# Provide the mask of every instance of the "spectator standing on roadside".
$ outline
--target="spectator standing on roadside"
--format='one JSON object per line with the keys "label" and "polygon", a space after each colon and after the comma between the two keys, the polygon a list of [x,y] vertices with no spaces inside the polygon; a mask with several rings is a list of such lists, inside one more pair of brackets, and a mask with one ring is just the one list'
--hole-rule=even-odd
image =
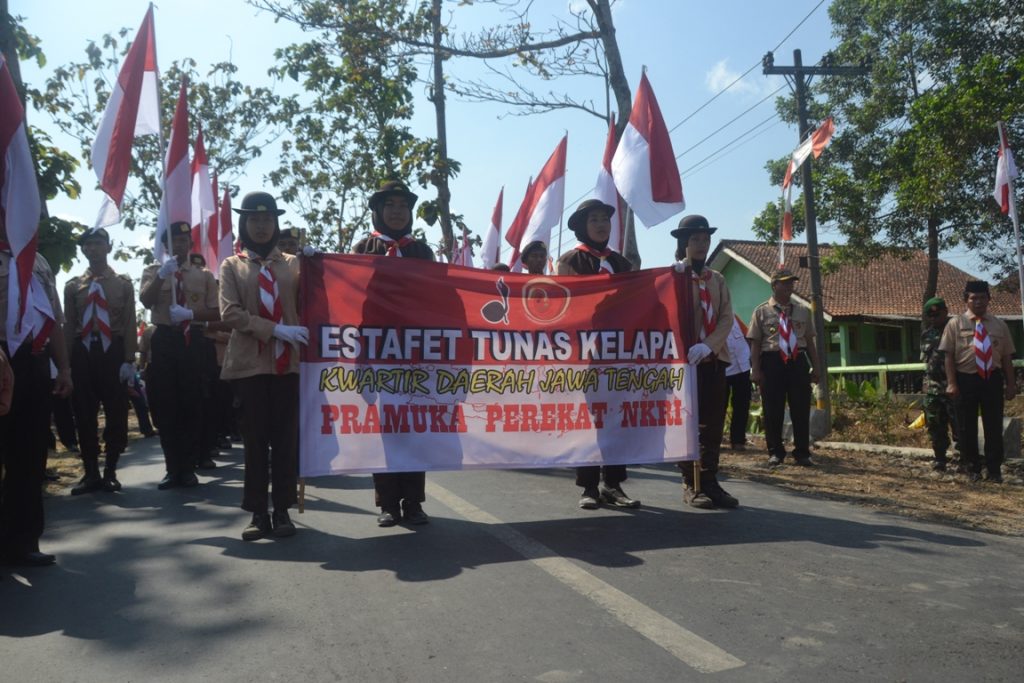
{"label": "spectator standing on roadside", "polygon": [[945,353],[946,392],[953,400],[960,432],[960,446],[962,461],[968,466],[970,480],[975,481],[981,478],[982,463],[979,455],[977,417],[980,410],[985,440],[986,481],[1002,483],[1001,467],[1004,457],[1002,431],[1004,401],[1011,400],[1017,393],[1012,357],[1015,350],[1009,330],[1003,321],[987,313],[990,298],[988,282],[982,281],[967,281],[964,291],[966,312],[951,318],[944,329],[938,348]]}
{"label": "spectator standing on roadside", "polygon": [[738,452],[746,451],[746,433],[751,403],[752,387],[750,376],[751,362],[751,354],[749,344],[746,338],[747,326],[735,315],[734,322],[727,342],[732,363],[726,369],[726,406],[731,402],[732,410],[729,433],[731,449]]}
{"label": "spectator standing on roadside", "polygon": [[938,348],[943,331],[949,320],[948,309],[945,300],[935,296],[926,302],[923,309],[924,327],[921,337],[921,360],[925,363],[924,384],[925,396],[923,405],[925,418],[934,456],[931,468],[936,471],[947,471],[947,451],[950,445],[950,431],[952,431],[953,443],[958,443],[958,428],[952,399],[946,394],[947,384],[945,366],[946,353]]}

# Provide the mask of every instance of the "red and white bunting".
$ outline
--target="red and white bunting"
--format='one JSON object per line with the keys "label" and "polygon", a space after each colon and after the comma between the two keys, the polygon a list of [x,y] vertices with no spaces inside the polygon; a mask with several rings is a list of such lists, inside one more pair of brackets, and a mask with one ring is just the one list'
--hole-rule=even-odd
{"label": "red and white bunting", "polygon": [[595,187],[595,198],[616,209],[611,218],[611,229],[608,246],[619,253],[623,251],[625,234],[623,204],[615,185],[611,170],[611,164],[616,149],[615,130],[615,121],[613,116],[609,122],[609,127],[601,170],[600,169]]}
{"label": "red and white bunting", "polygon": [[189,141],[188,108],[186,94],[186,83],[183,79],[176,106],[166,158],[164,183],[159,212],[155,239],[154,254],[158,262],[163,262],[167,253],[166,235],[172,223],[182,221],[191,223],[191,176],[188,151]]}
{"label": "red and white bunting", "polygon": [[1012,151],[1009,146],[1004,125],[1000,122],[997,126],[999,137],[999,146],[996,170],[996,180],[993,195],[1003,214],[1007,214],[1015,207],[1013,182],[1019,175]]}
{"label": "red and white bunting", "polygon": [[215,193],[212,185],[201,126],[199,126],[194,147],[194,155],[191,165],[191,220],[193,244],[193,253],[201,254],[209,267],[216,267],[217,251],[217,240],[210,240],[209,229],[211,219],[216,216],[216,208]]}
{"label": "red and white bunting", "polygon": [[120,221],[120,207],[123,200],[131,162],[131,151],[134,138],[143,135],[160,135],[159,81],[156,54],[153,9],[151,5],[126,56],[109,98],[91,150],[91,162],[105,196],[95,225],[99,227],[112,225]]}
{"label": "red and white bunting", "polygon": [[503,194],[504,188],[502,187],[493,211],[490,224],[488,230],[483,239],[482,256],[483,267],[490,270],[494,265],[500,261],[501,234],[500,232],[503,206]]}
{"label": "red and white bunting", "polygon": [[793,240],[792,211],[792,198],[793,178],[796,172],[809,156],[813,155],[816,160],[830,141],[836,128],[830,115],[818,128],[795,149],[788,164],[782,187],[783,217],[781,231],[779,264],[784,264],[784,242]]}
{"label": "red and white bunting", "polygon": [[643,74],[636,94],[628,123],[619,142],[611,163],[611,173],[619,192],[645,226],[653,227],[685,209],[682,185],[669,134],[657,101],[647,77]]}
{"label": "red and white bunting", "polygon": [[0,247],[5,253],[9,249],[7,318],[5,322],[6,341],[11,354],[31,335],[34,349],[41,349],[54,325],[54,314],[40,282],[33,275],[33,268],[36,261],[38,231],[41,209],[35,170],[29,146],[25,122],[25,113],[18,95],[5,58],[0,53],[0,225],[6,234],[6,243]]}

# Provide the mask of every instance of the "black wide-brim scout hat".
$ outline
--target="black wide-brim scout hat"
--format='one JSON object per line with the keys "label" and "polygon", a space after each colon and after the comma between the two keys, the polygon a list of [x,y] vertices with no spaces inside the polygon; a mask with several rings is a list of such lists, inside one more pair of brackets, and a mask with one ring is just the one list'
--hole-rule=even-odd
{"label": "black wide-brim scout hat", "polygon": [[103,239],[108,244],[110,244],[110,237],[108,231],[103,228],[93,228],[87,230],[80,235],[77,240],[77,246],[82,247],[88,240],[95,239]]}
{"label": "black wide-brim scout hat", "polygon": [[679,223],[677,229],[671,231],[671,235],[681,242],[685,242],[689,240],[690,236],[696,233],[703,233],[712,234],[718,229],[715,227],[711,227],[705,217],[701,215],[694,214],[684,217]]}
{"label": "black wide-brim scout hat", "polygon": [[274,215],[279,216],[286,212],[282,209],[278,209],[275,198],[267,192],[259,191],[249,193],[243,198],[241,208],[232,208],[237,214],[249,214],[266,212]]}
{"label": "black wide-brim scout hat", "polygon": [[409,190],[405,184],[399,181],[392,180],[383,183],[379,190],[370,196],[369,203],[369,207],[376,212],[383,204],[387,197],[392,196],[400,196],[404,198],[409,206],[410,210],[413,208],[419,197]]}
{"label": "black wide-brim scout hat", "polygon": [[586,229],[587,216],[591,210],[599,208],[605,209],[608,213],[609,219],[615,212],[615,207],[604,203],[598,199],[587,199],[581,203],[569,218],[567,223],[569,227],[575,234]]}

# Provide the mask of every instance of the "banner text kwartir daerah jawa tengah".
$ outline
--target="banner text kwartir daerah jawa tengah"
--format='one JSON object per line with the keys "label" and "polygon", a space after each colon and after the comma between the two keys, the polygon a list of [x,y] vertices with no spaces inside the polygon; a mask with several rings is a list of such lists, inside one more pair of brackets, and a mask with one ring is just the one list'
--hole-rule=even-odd
{"label": "banner text kwartir daerah jawa tengah", "polygon": [[697,459],[696,385],[693,373],[687,372],[681,330],[693,325],[677,298],[679,275],[669,268],[619,274],[554,279],[550,277],[471,269],[412,260],[325,255],[303,260],[302,310],[311,338],[301,361],[301,469],[304,477],[336,473],[652,463]]}

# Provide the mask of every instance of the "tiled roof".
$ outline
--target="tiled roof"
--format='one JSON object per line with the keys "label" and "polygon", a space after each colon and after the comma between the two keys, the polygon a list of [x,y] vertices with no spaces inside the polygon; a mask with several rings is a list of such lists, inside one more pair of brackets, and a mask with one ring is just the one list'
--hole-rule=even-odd
{"label": "tiled roof", "polygon": [[[881,317],[920,318],[923,289],[927,278],[928,257],[924,251],[905,251],[906,258],[888,255],[860,264],[844,264],[834,272],[823,276],[823,307],[830,317]],[[778,263],[778,246],[755,241],[721,240],[709,259],[719,270],[730,259],[737,258],[748,263],[767,279]],[[937,294],[946,300],[951,312],[959,312],[963,305],[963,289],[965,281],[978,278],[940,259]],[[800,279],[794,292],[802,299],[810,301],[810,271],[806,266],[807,244],[788,243],[785,248],[786,263]],[[1010,319],[1021,319],[1021,304],[1018,292],[996,289],[992,283],[992,297],[989,312]],[[824,259],[833,253],[833,246],[822,243],[819,247],[819,256]]]}

